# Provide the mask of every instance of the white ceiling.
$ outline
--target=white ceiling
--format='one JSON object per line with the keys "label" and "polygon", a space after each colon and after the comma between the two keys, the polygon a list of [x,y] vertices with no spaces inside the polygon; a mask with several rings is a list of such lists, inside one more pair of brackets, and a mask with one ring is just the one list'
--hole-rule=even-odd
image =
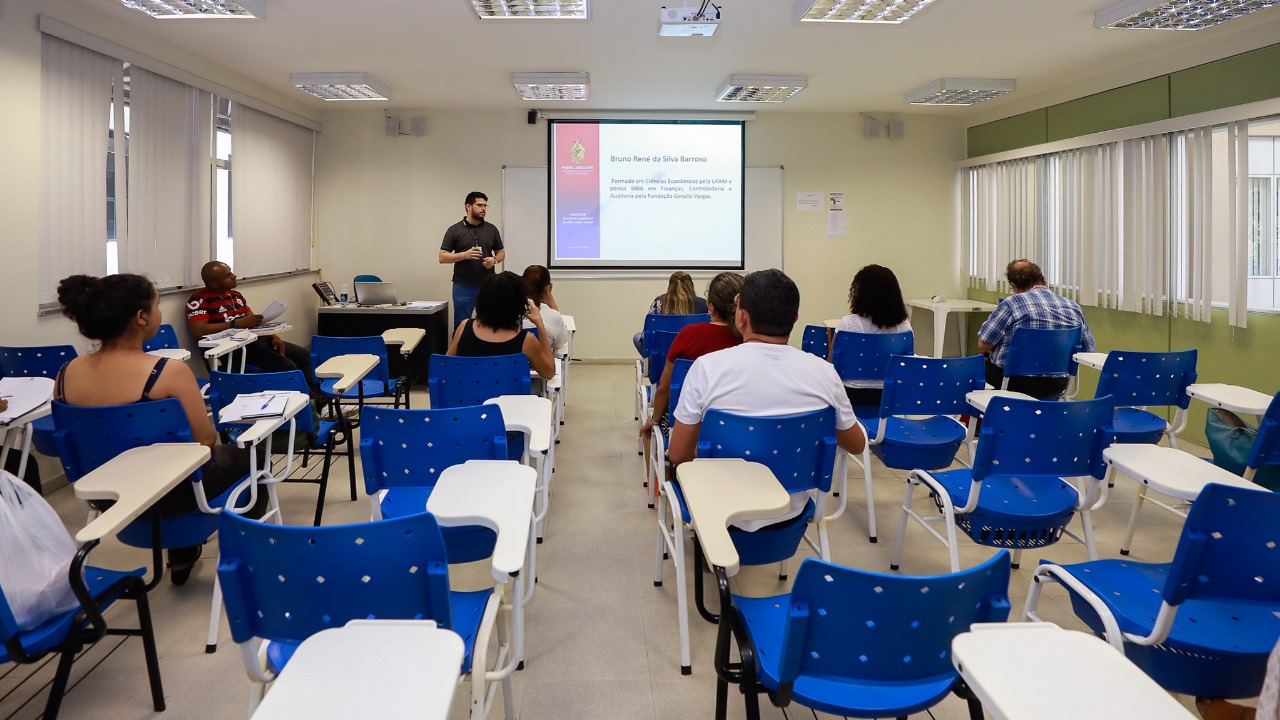
{"label": "white ceiling", "polygon": [[[900,26],[799,24],[791,21],[791,0],[720,0],[724,22],[711,38],[669,38],[657,36],[657,15],[665,0],[592,0],[592,20],[571,22],[478,21],[465,0],[269,0],[266,20],[159,21],[123,7],[117,0],[72,0],[288,95],[306,97],[288,85],[291,72],[366,71],[394,89],[388,107],[407,109],[611,109],[756,110],[784,112],[932,112],[956,115],[1012,108],[1030,96],[1046,96],[1080,80],[1161,57],[1185,66],[1280,41],[1280,8],[1273,8],[1211,29],[1195,32],[1094,30],[1093,14],[1111,0],[940,0]],[[939,77],[1014,78],[1019,91],[969,110],[957,108],[916,108],[903,104],[903,93]],[[809,87],[782,106],[747,107],[713,102],[714,93],[729,74],[804,74]],[[588,71],[592,78],[590,101],[533,104],[518,99],[508,77],[514,71]],[[368,107],[367,103],[327,103],[308,99],[316,108]]]}

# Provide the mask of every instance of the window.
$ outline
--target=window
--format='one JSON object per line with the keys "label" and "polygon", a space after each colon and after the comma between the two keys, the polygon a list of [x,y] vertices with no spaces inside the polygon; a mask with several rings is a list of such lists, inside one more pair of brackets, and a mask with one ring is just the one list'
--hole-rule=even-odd
{"label": "window", "polygon": [[214,167],[215,181],[212,185],[214,195],[212,204],[215,209],[215,241],[212,254],[212,258],[230,265],[234,265],[234,244],[231,181],[231,154],[232,142],[230,112],[230,100],[215,97]]}
{"label": "window", "polygon": [[1277,162],[1280,154],[1280,122],[1254,124],[1249,141],[1248,221],[1248,306],[1252,309],[1280,310],[1280,166]]}

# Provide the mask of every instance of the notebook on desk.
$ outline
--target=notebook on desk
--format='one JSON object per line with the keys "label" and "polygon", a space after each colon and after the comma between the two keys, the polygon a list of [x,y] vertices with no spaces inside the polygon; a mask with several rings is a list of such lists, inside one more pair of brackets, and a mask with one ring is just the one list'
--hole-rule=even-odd
{"label": "notebook on desk", "polygon": [[354,282],[356,303],[362,306],[391,305],[398,304],[395,290],[395,283],[389,282]]}

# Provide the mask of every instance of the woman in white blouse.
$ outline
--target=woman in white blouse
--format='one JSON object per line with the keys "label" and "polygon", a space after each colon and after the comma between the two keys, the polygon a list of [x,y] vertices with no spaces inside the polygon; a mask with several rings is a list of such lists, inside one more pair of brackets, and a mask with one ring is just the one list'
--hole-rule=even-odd
{"label": "woman in white blouse", "polygon": [[[907,310],[897,278],[889,268],[874,264],[863,266],[855,275],[851,284],[848,297],[851,314],[844,316],[837,325],[836,332],[850,332],[883,334],[912,332]],[[883,380],[852,380],[845,382],[846,393],[854,407],[879,406],[883,387]]]}
{"label": "woman in white blouse", "polygon": [[[561,314],[559,312],[553,293],[553,286],[548,269],[540,265],[530,265],[524,271],[523,275],[529,298],[538,304],[548,338],[553,349],[560,347],[567,341],[567,330]],[[525,327],[530,327],[531,323],[526,320]]]}

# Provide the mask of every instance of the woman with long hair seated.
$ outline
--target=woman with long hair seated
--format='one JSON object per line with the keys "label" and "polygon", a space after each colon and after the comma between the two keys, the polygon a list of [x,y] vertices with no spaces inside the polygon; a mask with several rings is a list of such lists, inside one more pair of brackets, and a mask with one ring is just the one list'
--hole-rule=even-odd
{"label": "woman with long hair seated", "polygon": [[[738,335],[734,322],[737,296],[744,282],[744,277],[738,273],[724,272],[714,277],[708,286],[707,297],[711,318],[709,322],[691,324],[681,329],[674,339],[666,357],[666,362],[651,404],[652,414],[640,427],[640,437],[646,437],[656,424],[665,435],[667,431],[667,412],[670,398],[671,380],[675,362],[681,359],[695,360],[703,355],[740,344],[743,339]],[[648,463],[649,445],[646,441],[644,448],[647,469]]]}
{"label": "woman with long hair seated", "polygon": [[[463,320],[455,332],[446,354],[456,356],[490,356],[522,353],[528,358],[530,367],[544,379],[552,379],[555,374],[555,366],[549,338],[538,305],[529,300],[524,279],[508,270],[485,280],[480,288],[476,299],[474,319]],[[537,330],[537,337],[522,328],[522,321],[527,317]]]}
{"label": "woman with long hair seated", "polygon": [[[57,293],[64,315],[76,323],[81,335],[99,344],[93,352],[73,359],[61,368],[56,378],[55,399],[70,405],[92,407],[123,405],[175,397],[181,405],[191,429],[193,440],[211,448],[211,458],[202,468],[202,481],[206,497],[214,498],[228,490],[248,473],[250,465],[249,449],[219,443],[219,437],[208,415],[194,375],[186,364],[148,355],[143,349],[143,343],[155,336],[163,320],[155,287],[146,277],[132,274],[118,274],[101,278],[83,275],[70,276],[61,281]],[[158,500],[155,506],[163,519],[192,513],[199,508],[190,483],[183,483]],[[172,583],[184,585],[202,551],[202,545],[170,549],[168,553]],[[267,505],[266,493],[258,494],[258,504],[246,514],[252,517],[260,517]]]}
{"label": "woman with long hair seated", "polygon": [[[698,296],[691,276],[685,271],[676,271],[670,275],[667,290],[664,294],[657,296],[651,304],[647,314],[700,314],[709,312],[707,300]],[[643,332],[638,332],[633,337],[633,343],[637,351],[642,354]]]}
{"label": "woman with long hair seated", "polygon": [[[546,267],[539,265],[530,265],[524,270],[523,277],[527,287],[528,297],[538,306],[552,349],[562,346],[569,339],[565,323],[556,303],[549,271]],[[522,327],[529,329],[534,327],[532,321],[526,318]]]}
{"label": "woman with long hair seated", "polygon": [[[836,333],[845,332],[884,334],[912,332],[907,310],[896,275],[889,268],[873,263],[861,268],[855,275],[850,286],[848,298],[851,313],[840,320],[836,328]],[[847,396],[854,408],[870,406],[879,407],[883,390],[883,380],[851,380],[845,382]]]}

